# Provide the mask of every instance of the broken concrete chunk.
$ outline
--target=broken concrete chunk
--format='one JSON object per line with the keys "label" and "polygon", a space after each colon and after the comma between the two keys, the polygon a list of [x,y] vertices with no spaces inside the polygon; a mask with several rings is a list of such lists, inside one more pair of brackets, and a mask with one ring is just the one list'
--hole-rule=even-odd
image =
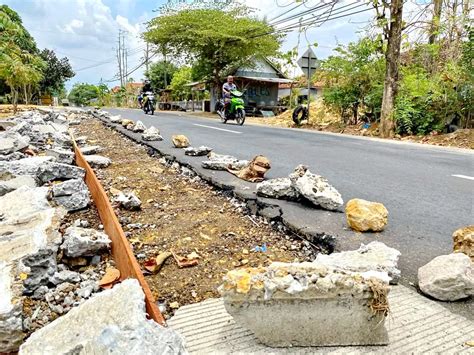
{"label": "broken concrete chunk", "polygon": [[70,211],[74,211],[82,209],[87,207],[90,203],[89,191],[87,186],[82,179],[73,179],[57,184],[53,185],[52,190],[53,200],[58,204],[63,206],[66,210]]}
{"label": "broken concrete chunk", "polygon": [[55,157],[55,158],[58,163],[69,164],[69,165],[73,164],[74,159],[75,155],[73,151],[69,150],[62,149],[62,148],[57,147],[50,149],[46,150],[46,155]]}
{"label": "broken concrete chunk", "polygon": [[339,192],[334,187],[330,185],[326,179],[321,176],[314,174],[307,170],[302,176],[298,176],[298,172],[291,175],[290,176],[293,186],[298,193],[300,195],[315,205],[328,210],[340,210],[343,205],[343,200]]}
{"label": "broken concrete chunk", "polygon": [[137,280],[129,279],[111,289],[99,293],[79,306],[71,309],[71,311],[32,334],[20,348],[19,354],[107,354],[111,353],[122,354],[185,354],[184,341],[181,337],[171,329],[163,327],[153,321],[146,318],[144,294]]}
{"label": "broken concrete chunk", "polygon": [[138,120],[135,124],[132,129],[133,132],[140,133],[145,131],[146,130],[146,126],[144,125],[142,121]]}
{"label": "broken concrete chunk", "polygon": [[133,192],[129,192],[125,193],[121,192],[114,198],[115,202],[117,202],[124,208],[128,210],[135,210],[140,209],[141,205],[141,201]]}
{"label": "broken concrete chunk", "polygon": [[204,146],[199,146],[201,147],[189,147],[184,149],[185,153],[185,155],[194,156],[204,156],[209,154],[212,150],[212,148]]}
{"label": "broken concrete chunk", "polygon": [[156,127],[152,126],[151,127],[145,130],[142,135],[142,139],[145,141],[162,141],[163,139],[164,138],[160,135],[160,131]]}
{"label": "broken concrete chunk", "polygon": [[[388,310],[387,296],[389,291],[387,274],[375,272],[363,273],[346,273],[314,263],[274,263],[266,268],[252,268],[233,270],[228,272],[220,289],[226,309],[240,325],[252,331],[263,344],[274,347],[305,346],[369,345],[387,344],[389,339],[384,323]],[[373,310],[376,304],[378,311]],[[353,328],[357,331],[347,331]]]}
{"label": "broken concrete chunk", "polygon": [[23,186],[31,187],[32,188],[37,186],[36,183],[35,179],[31,176],[27,175],[23,175],[19,176],[12,176],[12,178],[7,180],[4,180],[0,178],[0,196],[2,196]]}
{"label": "broken concrete chunk", "polygon": [[391,279],[390,283],[397,284],[400,278],[401,273],[398,267],[398,261],[401,254],[398,250],[389,247],[379,241],[374,241],[366,245],[362,244],[360,248],[356,250],[334,253],[327,255],[319,253],[314,262],[320,264],[342,271],[355,272],[377,271],[386,272]]}
{"label": "broken concrete chunk", "polygon": [[172,138],[173,145],[177,148],[185,148],[189,147],[190,143],[189,139],[186,136],[182,135],[173,135]]}
{"label": "broken concrete chunk", "polygon": [[384,205],[380,203],[367,201],[362,199],[351,199],[346,205],[346,210],[345,208],[347,223],[354,231],[364,232],[369,231],[378,232],[383,231],[388,221],[388,212]]}
{"label": "broken concrete chunk", "polygon": [[453,251],[456,253],[460,252],[465,254],[469,256],[474,263],[474,224],[457,230],[453,234],[453,244],[454,242]]}
{"label": "broken concrete chunk", "polygon": [[89,163],[91,167],[96,168],[104,168],[108,167],[111,163],[110,159],[106,157],[98,155],[85,155],[85,160]]}
{"label": "broken concrete chunk", "polygon": [[64,251],[64,255],[68,257],[76,257],[93,256],[107,250],[111,242],[108,236],[104,233],[96,230],[77,227],[68,227],[64,235],[64,241],[60,248]]}
{"label": "broken concrete chunk", "polygon": [[271,198],[292,200],[297,199],[298,195],[291,182],[290,178],[277,178],[264,181],[257,184],[256,189],[258,195]]}
{"label": "broken concrete chunk", "polygon": [[202,167],[207,169],[216,170],[226,170],[229,168],[237,170],[245,168],[250,162],[246,160],[238,160],[236,157],[228,155],[222,155],[211,152],[208,156],[208,160],[201,163]]}
{"label": "broken concrete chunk", "polygon": [[418,279],[420,290],[424,293],[436,299],[443,301],[455,301],[472,296],[474,295],[474,265],[468,256],[462,253],[455,253],[447,255],[442,255],[435,258],[427,264],[418,269]]}
{"label": "broken concrete chunk", "polygon": [[96,154],[102,151],[103,149],[102,147],[95,145],[93,146],[85,146],[80,148],[81,153],[84,155],[91,155]]}

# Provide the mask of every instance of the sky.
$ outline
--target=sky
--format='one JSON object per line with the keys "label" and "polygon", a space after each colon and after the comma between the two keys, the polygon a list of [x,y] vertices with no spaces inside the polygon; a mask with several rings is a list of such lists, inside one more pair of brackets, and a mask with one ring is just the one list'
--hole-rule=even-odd
{"label": "sky", "polygon": [[[157,15],[156,10],[168,0],[0,0],[0,4],[6,4],[19,13],[26,28],[36,40],[38,47],[52,49],[61,57],[67,56],[76,74],[66,85],[69,90],[74,83],[85,82],[96,84],[103,80],[111,87],[119,83],[115,80],[118,69],[116,50],[119,30],[126,31],[125,44],[130,52],[128,59],[128,68],[133,69],[143,62],[145,45],[139,35],[146,29],[146,22]],[[313,49],[317,57],[323,59],[330,55],[333,48],[338,44],[346,44],[357,39],[368,25],[374,13],[366,12],[326,22],[320,26],[307,31],[306,35],[295,32],[288,34],[282,46],[282,50],[286,51],[298,46],[300,56],[307,48],[307,43],[318,42],[318,47]],[[257,16],[271,19],[279,15],[283,18],[288,15],[288,10],[297,4],[295,0],[239,0],[254,8]],[[310,7],[328,0],[307,0],[297,11],[304,11],[304,6]],[[143,80],[144,68],[140,68],[130,76],[136,81]],[[352,3],[356,0],[345,0],[341,3]]]}

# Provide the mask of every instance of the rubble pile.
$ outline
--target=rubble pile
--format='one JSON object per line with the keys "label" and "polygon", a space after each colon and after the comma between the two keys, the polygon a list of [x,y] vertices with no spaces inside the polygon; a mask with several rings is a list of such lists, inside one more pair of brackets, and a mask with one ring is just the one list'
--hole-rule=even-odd
{"label": "rubble pile", "polygon": [[[388,344],[388,335],[384,323],[389,310],[387,297],[389,290],[387,273],[371,270],[364,272],[353,272],[336,269],[325,263],[316,261],[299,263],[273,263],[265,268],[250,268],[233,270],[228,272],[220,289],[226,309],[233,317],[237,323],[252,331],[263,344],[274,347],[304,346],[367,345]],[[347,329],[358,329],[354,333]]]}
{"label": "rubble pile", "polygon": [[[78,227],[87,225],[87,221],[78,221],[74,227],[64,222],[67,213],[85,209],[91,204],[88,187],[84,182],[85,170],[73,165],[74,157],[73,145],[69,132],[70,127],[78,124],[87,116],[87,112],[26,111],[2,122],[0,136],[0,352],[16,351],[25,337],[82,303],[99,290],[99,281],[105,273],[106,269],[114,265],[109,259],[108,251],[110,239],[100,231]],[[83,146],[86,142],[86,137],[78,137],[77,142]]]}

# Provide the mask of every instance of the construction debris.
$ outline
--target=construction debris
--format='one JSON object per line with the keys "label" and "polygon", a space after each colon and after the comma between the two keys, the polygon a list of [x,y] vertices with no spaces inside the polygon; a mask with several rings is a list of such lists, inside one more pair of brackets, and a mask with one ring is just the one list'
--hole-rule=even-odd
{"label": "construction debris", "polygon": [[[316,263],[273,263],[265,268],[249,268],[229,271],[220,289],[226,309],[239,324],[252,331],[263,344],[274,347],[309,346],[364,345],[388,344],[389,339],[384,323],[388,310],[387,296],[389,291],[387,273],[372,271],[362,273],[344,272]],[[358,331],[347,331],[354,328]]]}
{"label": "construction debris", "polygon": [[447,255],[442,255],[435,258],[427,264],[418,269],[418,279],[420,290],[424,293],[436,299],[443,301],[455,301],[472,296],[474,295],[474,264],[468,256],[462,253],[455,253]]}
{"label": "construction debris", "polygon": [[252,159],[248,165],[242,169],[238,169],[228,168],[229,172],[244,180],[251,182],[260,182],[264,180],[264,176],[267,171],[271,168],[270,162],[265,156],[258,155]]}
{"label": "construction debris", "polygon": [[163,327],[153,321],[146,318],[144,294],[137,280],[129,279],[111,289],[101,292],[48,325],[32,334],[20,348],[19,354],[64,354],[71,353],[84,354],[99,353],[104,354],[108,353],[165,354],[186,354],[183,338],[171,329]]}
{"label": "construction debris", "polygon": [[348,225],[355,231],[364,232],[368,231],[377,232],[383,231],[388,221],[388,212],[384,205],[380,203],[367,201],[362,199],[351,199],[346,205],[345,211]]}

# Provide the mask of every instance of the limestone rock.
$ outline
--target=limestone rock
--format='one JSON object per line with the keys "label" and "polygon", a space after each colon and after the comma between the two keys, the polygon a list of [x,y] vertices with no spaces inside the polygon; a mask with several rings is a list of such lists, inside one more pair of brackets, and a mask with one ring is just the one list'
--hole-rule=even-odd
{"label": "limestone rock", "polygon": [[453,240],[454,244],[453,249],[454,252],[460,252],[465,254],[469,256],[474,263],[474,224],[457,230],[453,234]]}
{"label": "limestone rock", "polygon": [[135,124],[132,129],[133,132],[140,132],[140,133],[145,131],[146,130],[146,126],[144,125],[142,121],[138,120]]}
{"label": "limestone rock", "polygon": [[258,155],[251,160],[248,165],[241,169],[236,169],[230,168],[226,169],[231,173],[243,180],[251,182],[260,182],[264,180],[264,175],[271,167],[270,161],[265,157],[261,155]]}
{"label": "limestone rock", "polygon": [[186,136],[182,135],[173,135],[172,137],[172,141],[175,147],[178,148],[185,148],[189,147],[190,143],[188,138]]}
{"label": "limestone rock", "polygon": [[391,279],[389,283],[397,284],[400,278],[401,273],[398,267],[398,261],[401,254],[398,250],[388,247],[383,242],[374,241],[366,245],[362,244],[358,250],[346,251],[327,255],[319,253],[314,262],[320,264],[342,271],[359,272],[361,273],[369,271],[373,271],[386,272]]}
{"label": "limestone rock", "polygon": [[126,127],[126,129],[132,131],[134,126],[134,123],[129,123]]}
{"label": "limestone rock", "polygon": [[57,147],[55,148],[46,150],[46,155],[55,157],[58,163],[69,164],[69,165],[73,164],[74,159],[75,155],[73,151],[69,150],[62,149],[62,148]]}
{"label": "limestone rock", "polygon": [[436,299],[443,301],[456,301],[474,295],[474,267],[473,263],[468,256],[462,253],[455,253],[447,255],[442,255],[435,258],[427,264],[418,269],[418,278],[420,290],[424,293]]}
{"label": "limestone rock", "polygon": [[0,161],[0,172],[7,172],[13,175],[24,175],[37,176],[40,170],[41,166],[53,162],[56,158],[49,156],[34,156],[36,157],[26,158],[10,162]]}
{"label": "limestone rock", "polygon": [[256,189],[258,195],[271,198],[284,199],[293,200],[297,198],[298,194],[294,188],[290,179],[291,178],[277,178],[268,180],[258,183]]}
{"label": "limestone rock", "polygon": [[129,119],[122,119],[120,122],[121,125],[125,128],[127,128],[127,126],[132,125],[132,126],[134,125],[134,121]]}
{"label": "limestone rock", "polygon": [[29,137],[20,135],[19,133],[12,131],[7,131],[5,132],[0,132],[0,154],[5,155],[21,150],[27,147],[30,141]]}
{"label": "limestone rock", "polygon": [[62,271],[54,273],[54,274],[51,278],[51,282],[55,285],[56,285],[67,282],[70,283],[76,283],[81,282],[81,278],[79,273],[77,272],[72,271],[68,270],[62,270]]}
{"label": "limestone rock", "polygon": [[110,116],[109,120],[113,123],[122,123],[120,122],[124,119],[119,115],[115,115],[117,116]]}
{"label": "limestone rock", "polygon": [[211,152],[208,157],[208,160],[201,163],[202,167],[207,169],[216,170],[226,170],[229,168],[237,170],[245,168],[250,162],[246,160],[240,160],[233,156],[227,155],[222,155]]}
{"label": "limestone rock", "polygon": [[19,353],[20,355],[53,354],[141,354],[145,355],[160,354],[186,354],[183,338],[169,328],[165,328],[153,321],[146,318],[144,294],[136,279],[127,279],[110,290],[101,292],[61,317],[32,334],[21,347]]}
{"label": "limestone rock", "polygon": [[47,285],[50,281],[51,278],[57,270],[57,264],[56,260],[57,254],[57,246],[41,248],[38,252],[30,254],[20,260],[21,269],[29,276],[23,281],[24,289],[24,293],[31,294],[38,288],[43,285]]}
{"label": "limestone rock", "polygon": [[96,154],[102,151],[103,149],[102,147],[95,145],[91,146],[85,146],[80,148],[81,153],[84,155],[89,155]]}
{"label": "limestone rock", "polygon": [[111,242],[109,238],[105,233],[92,229],[76,227],[70,227],[66,229],[64,236],[64,241],[61,247],[66,257],[72,257],[93,256],[99,253],[107,250]]}
{"label": "limestone rock", "polygon": [[289,176],[291,177],[293,186],[298,193],[300,195],[315,205],[328,210],[340,210],[343,205],[343,200],[339,192],[334,187],[330,185],[326,179],[321,176],[314,174],[308,170],[300,177]]}
{"label": "limestone rock", "polygon": [[122,207],[128,210],[135,210],[140,209],[141,205],[141,200],[132,192],[128,192],[126,193],[120,192],[115,198],[114,200],[119,203]]}
{"label": "limestone rock", "polygon": [[108,167],[111,163],[110,159],[106,157],[98,155],[85,155],[85,160],[89,163],[91,167],[96,168],[104,168]]}
{"label": "limestone rock", "polygon": [[41,165],[38,170],[37,178],[43,183],[55,180],[80,179],[84,179],[85,175],[85,169],[75,166],[53,162],[47,162]]}
{"label": "limestone rock", "polygon": [[143,140],[146,141],[161,141],[164,139],[163,138],[160,134],[160,133],[159,129],[153,126],[151,126],[143,132],[142,137]]}
{"label": "limestone rock", "polygon": [[367,201],[362,199],[351,199],[346,205],[346,210],[345,208],[347,223],[354,231],[364,232],[368,231],[379,232],[385,228],[388,218],[388,212],[384,205],[380,203]]}
{"label": "limestone rock", "polygon": [[185,155],[194,156],[204,156],[209,154],[212,150],[212,148],[204,146],[199,146],[201,147],[191,147],[185,148]]}
{"label": "limestone rock", "polygon": [[0,196],[2,196],[23,186],[31,187],[32,188],[37,186],[36,183],[35,179],[31,176],[27,175],[22,175],[20,176],[13,176],[12,175],[10,179],[3,180],[0,176]]}
{"label": "limestone rock", "polygon": [[87,207],[90,203],[89,191],[87,186],[82,179],[73,179],[57,184],[53,185],[52,190],[53,200],[58,204],[63,206],[66,210],[70,211],[74,211],[82,209]]}
{"label": "limestone rock", "polygon": [[5,155],[1,155],[0,153],[0,161],[10,161],[19,160],[27,157],[26,156],[26,155],[22,153],[17,151],[10,154]]}

